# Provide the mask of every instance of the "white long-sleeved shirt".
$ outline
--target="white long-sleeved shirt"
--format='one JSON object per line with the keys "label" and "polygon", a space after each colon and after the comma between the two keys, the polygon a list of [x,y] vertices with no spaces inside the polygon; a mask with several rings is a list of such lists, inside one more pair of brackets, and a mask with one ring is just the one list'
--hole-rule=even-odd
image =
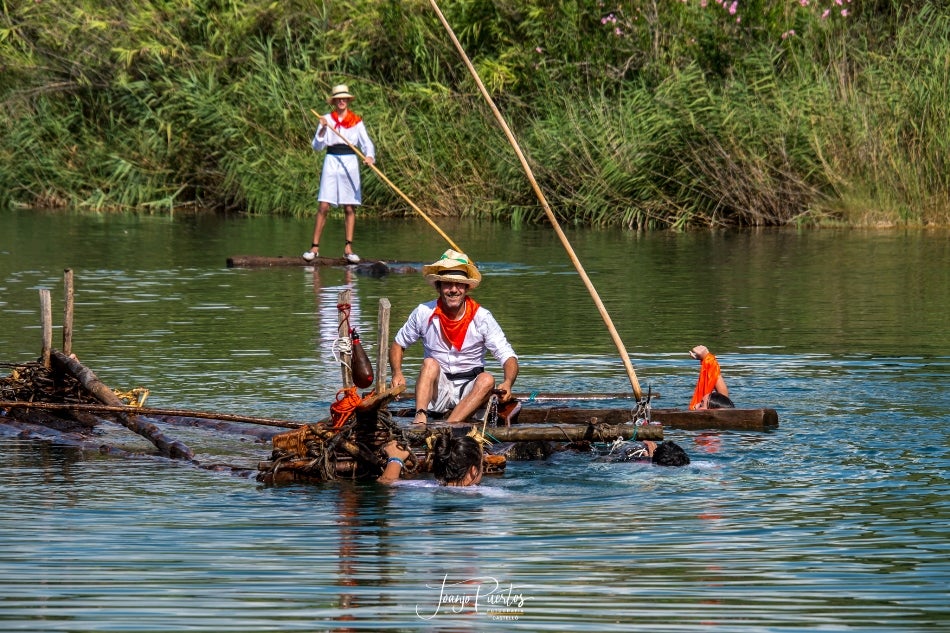
{"label": "white long-sleeved shirt", "polygon": [[[364,123],[361,121],[350,129],[341,127],[335,130],[341,135],[352,145],[356,147],[366,156],[375,159],[375,147],[369,137]],[[312,141],[312,148],[316,151],[321,151],[330,145],[347,145],[333,130],[325,129],[322,138],[319,134],[320,127],[319,125]],[[330,113],[323,116],[328,122],[334,123]]]}
{"label": "white long-sleeved shirt", "polygon": [[432,316],[438,301],[434,300],[416,307],[395,337],[395,343],[406,349],[421,338],[423,342],[424,356],[436,360],[444,372],[453,374],[465,372],[484,365],[486,351],[490,351],[495,358],[503,365],[510,358],[518,358],[504,333],[490,311],[480,305],[467,330],[461,350],[453,348],[443,335],[439,319]]}

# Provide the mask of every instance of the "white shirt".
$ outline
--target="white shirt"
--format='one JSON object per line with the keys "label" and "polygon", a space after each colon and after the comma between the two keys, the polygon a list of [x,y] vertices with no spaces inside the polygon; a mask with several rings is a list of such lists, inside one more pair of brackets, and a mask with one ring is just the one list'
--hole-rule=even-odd
{"label": "white shirt", "polygon": [[517,357],[499,325],[489,310],[479,306],[467,330],[461,350],[455,349],[443,336],[439,319],[432,317],[438,300],[433,300],[416,307],[395,337],[395,343],[405,349],[422,338],[425,358],[435,358],[444,372],[455,374],[484,366],[486,349],[503,365],[508,359]]}
{"label": "white shirt", "polygon": [[375,159],[375,147],[369,137],[365,126],[362,121],[349,128],[336,127],[332,117],[329,113],[323,116],[333,126],[335,130],[323,129],[323,136],[319,136],[320,127],[319,125],[312,141],[312,148],[316,151],[320,151],[331,145],[347,145],[339,136],[344,137],[350,144],[356,147],[366,156]]}

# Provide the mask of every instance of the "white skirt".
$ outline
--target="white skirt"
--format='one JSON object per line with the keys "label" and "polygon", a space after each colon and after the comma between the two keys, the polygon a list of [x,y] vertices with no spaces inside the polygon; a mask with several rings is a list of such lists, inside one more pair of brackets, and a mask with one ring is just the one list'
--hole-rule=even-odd
{"label": "white skirt", "polygon": [[359,158],[355,155],[335,155],[327,154],[324,161],[318,196],[318,202],[326,202],[336,206],[361,205],[361,186],[359,168]]}

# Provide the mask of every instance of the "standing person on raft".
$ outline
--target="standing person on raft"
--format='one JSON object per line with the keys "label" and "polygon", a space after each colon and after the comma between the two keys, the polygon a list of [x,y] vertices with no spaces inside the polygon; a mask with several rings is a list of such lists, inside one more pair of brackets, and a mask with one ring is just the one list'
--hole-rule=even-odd
{"label": "standing person on raft", "polygon": [[690,410],[722,408],[734,408],[734,403],[730,400],[728,388],[722,376],[719,364],[715,356],[703,345],[699,345],[691,349],[689,353],[693,359],[701,361],[700,374],[689,406]]}
{"label": "standing person on raft", "polygon": [[422,339],[424,357],[415,392],[416,412],[413,423],[426,424],[430,413],[443,413],[450,410],[447,422],[464,422],[484,403],[495,388],[495,377],[484,370],[485,352],[490,351],[503,367],[503,380],[497,387],[502,402],[509,400],[519,369],[517,356],[492,314],[468,296],[468,292],[479,285],[482,275],[465,254],[449,249],[444,253],[439,261],[423,267],[424,278],[438,290],[438,299],[417,306],[394,338],[389,357],[392,370],[392,387],[407,385],[402,366],[405,349]]}
{"label": "standing person on raft", "polygon": [[[319,210],[316,218],[311,248],[301,256],[307,261],[313,261],[319,254],[319,244],[330,206],[343,206],[345,215],[344,222],[345,236],[344,257],[351,264],[359,263],[360,257],[352,249],[355,227],[355,207],[361,205],[361,184],[358,157],[350,145],[357,147],[365,157],[365,162],[370,165],[375,164],[375,147],[369,137],[361,117],[350,110],[349,105],[354,98],[346,85],[341,84],[333,87],[331,95],[327,100],[334,110],[328,114],[322,116],[311,145],[316,152],[326,149],[318,194]],[[326,129],[332,125],[333,131]]]}

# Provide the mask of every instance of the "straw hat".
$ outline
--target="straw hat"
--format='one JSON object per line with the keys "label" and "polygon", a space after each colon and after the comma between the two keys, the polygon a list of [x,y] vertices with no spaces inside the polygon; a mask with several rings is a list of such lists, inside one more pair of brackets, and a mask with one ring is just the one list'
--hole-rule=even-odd
{"label": "straw hat", "polygon": [[343,98],[351,100],[356,99],[349,91],[348,86],[344,84],[333,86],[330,97],[326,100],[331,105],[336,99]]}
{"label": "straw hat", "polygon": [[449,249],[442,255],[440,259],[432,264],[423,266],[422,272],[427,282],[434,286],[439,281],[448,281],[467,284],[471,290],[480,285],[481,275],[477,268],[465,254]]}

